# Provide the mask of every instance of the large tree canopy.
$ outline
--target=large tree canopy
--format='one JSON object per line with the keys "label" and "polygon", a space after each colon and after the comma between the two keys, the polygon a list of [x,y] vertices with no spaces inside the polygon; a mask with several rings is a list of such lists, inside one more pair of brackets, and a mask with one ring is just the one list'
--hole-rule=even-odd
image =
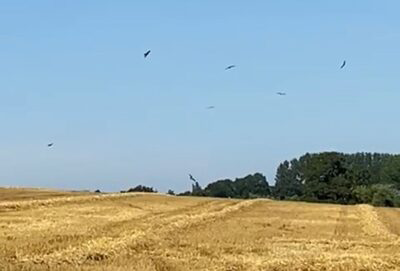
{"label": "large tree canopy", "polygon": [[[341,203],[345,204],[358,203],[375,203],[378,205],[396,205],[400,183],[400,155],[362,153],[350,154],[346,154],[335,152],[322,152],[324,153],[306,154],[299,158],[281,163],[277,170],[274,197],[282,199],[298,199],[310,201],[317,201]],[[386,194],[389,199],[386,201],[381,198]],[[384,192],[391,191],[391,193]]]}

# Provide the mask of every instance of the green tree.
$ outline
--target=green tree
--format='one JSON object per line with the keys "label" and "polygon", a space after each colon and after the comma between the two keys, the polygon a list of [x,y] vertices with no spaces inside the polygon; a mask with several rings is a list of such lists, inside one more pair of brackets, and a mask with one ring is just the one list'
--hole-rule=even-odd
{"label": "green tree", "polygon": [[275,180],[274,195],[276,198],[283,199],[288,198],[299,197],[303,195],[303,186],[301,177],[300,162],[294,158],[291,162],[285,161],[279,165],[276,175]]}
{"label": "green tree", "polygon": [[196,180],[195,184],[192,184],[192,193],[190,193],[194,196],[205,196],[205,193],[202,188]]}
{"label": "green tree", "polygon": [[354,200],[355,198],[356,203],[371,203],[374,195],[374,192],[372,188],[371,190],[371,186],[360,185],[362,186],[357,186],[352,192]]}
{"label": "green tree", "polygon": [[308,166],[304,168],[304,175],[305,195],[308,200],[336,201],[338,200],[345,201],[343,192],[348,185],[344,176],[347,170],[344,166],[344,159],[342,154],[334,152],[327,152],[325,153],[318,154],[311,156]]}
{"label": "green tree", "polygon": [[268,197],[271,193],[268,183],[265,176],[259,173],[255,173],[254,175],[249,175],[243,178],[238,178],[234,181],[233,185],[234,185],[235,196],[241,198],[249,198],[264,197]]}
{"label": "green tree", "polygon": [[236,193],[235,188],[233,182],[229,179],[224,179],[226,180],[221,180],[211,183],[206,187],[204,191],[206,196],[215,197],[222,197],[226,198],[231,197],[235,197]]}
{"label": "green tree", "polygon": [[371,187],[373,191],[373,195],[371,203],[375,206],[390,207],[398,207],[400,203],[400,198],[398,192],[393,186],[389,185],[378,184]]}
{"label": "green tree", "polygon": [[382,183],[393,184],[398,188],[400,188],[400,155],[395,155],[397,156],[392,156],[388,159],[387,160],[383,167],[382,171],[382,175],[381,177]]}

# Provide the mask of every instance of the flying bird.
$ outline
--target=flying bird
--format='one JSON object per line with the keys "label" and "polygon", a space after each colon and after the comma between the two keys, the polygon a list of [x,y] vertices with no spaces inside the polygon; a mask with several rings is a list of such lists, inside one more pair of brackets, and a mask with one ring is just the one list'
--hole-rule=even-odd
{"label": "flying bird", "polygon": [[285,96],[287,94],[283,92],[277,92],[276,94],[281,96]]}
{"label": "flying bird", "polygon": [[346,65],[346,61],[343,61],[343,63],[340,68],[341,69],[343,69]]}
{"label": "flying bird", "polygon": [[216,107],[214,106],[209,106],[205,109],[210,109],[208,110],[213,109]]}
{"label": "flying bird", "polygon": [[233,65],[231,65],[227,67],[226,66],[225,70],[229,70],[234,68],[237,66]]}
{"label": "flying bird", "polygon": [[193,182],[197,182],[195,178],[190,174],[189,175],[190,180],[195,181]]}
{"label": "flying bird", "polygon": [[51,143],[47,144],[47,147],[50,148],[54,145],[54,143]]}
{"label": "flying bird", "polygon": [[144,53],[144,58],[146,58],[151,52],[151,50],[148,50],[148,51]]}

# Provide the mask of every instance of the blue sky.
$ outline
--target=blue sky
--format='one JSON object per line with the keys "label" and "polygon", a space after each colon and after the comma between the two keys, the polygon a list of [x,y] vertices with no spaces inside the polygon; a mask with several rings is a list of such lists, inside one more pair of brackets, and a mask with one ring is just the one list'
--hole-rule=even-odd
{"label": "blue sky", "polygon": [[[193,174],[203,184],[222,178],[233,178],[256,172],[263,172],[271,184],[280,161],[300,156],[304,153],[331,150],[346,152],[368,151],[400,153],[399,103],[400,33],[399,2],[363,0],[310,1],[176,1],[90,1],[28,1],[2,0],[0,8],[0,185],[47,187],[69,189],[97,189],[116,191],[140,184],[151,185],[164,192],[169,188],[180,191],[191,188],[187,173]],[[143,58],[143,53],[149,49],[153,50],[148,60]],[[234,64],[238,67],[226,72],[224,67]],[[348,64],[343,70],[338,69],[345,58]],[[53,150],[46,147],[48,142],[55,142]],[[276,91],[285,91],[287,96],[277,96]],[[216,106],[214,110],[204,109],[210,105]]]}

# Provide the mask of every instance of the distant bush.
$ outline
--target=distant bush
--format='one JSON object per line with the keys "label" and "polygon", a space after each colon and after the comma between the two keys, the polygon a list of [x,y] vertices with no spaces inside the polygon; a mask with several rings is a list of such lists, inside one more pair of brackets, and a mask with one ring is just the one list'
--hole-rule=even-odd
{"label": "distant bush", "polygon": [[121,193],[132,192],[142,192],[153,193],[157,193],[157,189],[156,191],[153,187],[141,186],[143,185],[139,185],[133,188],[131,188],[126,191],[121,191]]}
{"label": "distant bush", "polygon": [[366,203],[371,204],[375,206],[386,207],[400,207],[400,192],[396,189],[394,185],[384,184],[376,184],[369,186],[359,186],[354,189],[353,193],[358,203]]}
{"label": "distant bush", "polygon": [[301,199],[298,195],[294,195],[292,196],[287,198],[287,200],[292,201],[300,201]]}
{"label": "distant bush", "polygon": [[187,191],[177,194],[177,196],[190,196],[193,194],[189,191]]}
{"label": "distant bush", "polygon": [[393,186],[389,185],[381,185],[377,184],[379,185],[374,185],[370,188],[373,190],[373,195],[372,199],[371,204],[375,206],[390,207],[400,207],[400,198],[399,191],[394,188]]}
{"label": "distant bush", "polygon": [[101,193],[102,192],[98,189],[93,192],[97,193]]}
{"label": "distant bush", "polygon": [[171,195],[175,195],[175,192],[173,190],[169,189],[167,193],[167,194]]}
{"label": "distant bush", "polygon": [[362,186],[358,186],[353,190],[353,194],[355,198],[357,203],[371,203],[374,195],[374,190],[370,187],[364,185]]}

